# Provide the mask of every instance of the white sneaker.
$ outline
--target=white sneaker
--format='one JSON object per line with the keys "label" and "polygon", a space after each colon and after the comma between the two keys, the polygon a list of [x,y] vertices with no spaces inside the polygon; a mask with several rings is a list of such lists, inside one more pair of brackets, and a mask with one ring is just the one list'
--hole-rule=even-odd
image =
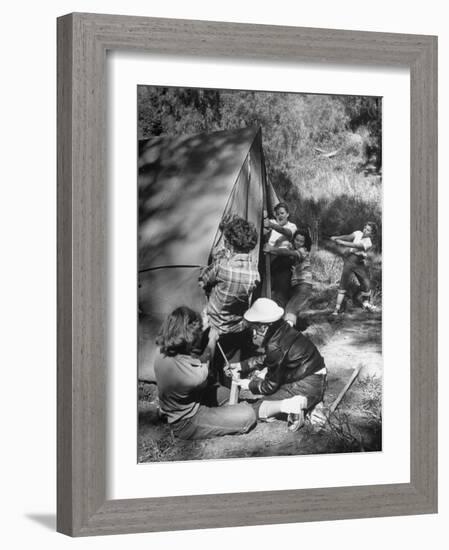
{"label": "white sneaker", "polygon": [[307,398],[301,395],[297,395],[290,398],[284,399],[280,410],[284,413],[300,414],[302,410],[307,407]]}
{"label": "white sneaker", "polygon": [[296,432],[303,426],[305,421],[304,417],[307,404],[307,398],[299,395],[291,398],[287,398],[283,403],[281,409],[283,413],[288,413],[287,423],[287,427],[290,432]]}
{"label": "white sneaker", "polygon": [[365,311],[376,312],[378,311],[378,308],[374,305],[367,301],[363,303],[362,306]]}

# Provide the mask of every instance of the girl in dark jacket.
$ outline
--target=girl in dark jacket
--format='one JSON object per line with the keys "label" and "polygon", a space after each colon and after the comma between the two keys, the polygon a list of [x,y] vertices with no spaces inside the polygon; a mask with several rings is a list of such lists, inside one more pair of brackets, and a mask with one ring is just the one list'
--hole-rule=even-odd
{"label": "girl in dark jacket", "polygon": [[[304,415],[312,410],[323,398],[326,385],[327,372],[323,358],[313,343],[282,319],[284,311],[273,301],[266,298],[258,298],[244,316],[247,322],[252,325],[255,343],[262,344],[265,354],[231,365],[231,372],[239,385],[257,395],[264,396],[257,403],[256,410],[260,419],[266,419],[281,413],[288,413],[289,430],[297,431],[304,424]],[[264,378],[255,377],[251,380],[247,378],[251,371],[266,369]]]}

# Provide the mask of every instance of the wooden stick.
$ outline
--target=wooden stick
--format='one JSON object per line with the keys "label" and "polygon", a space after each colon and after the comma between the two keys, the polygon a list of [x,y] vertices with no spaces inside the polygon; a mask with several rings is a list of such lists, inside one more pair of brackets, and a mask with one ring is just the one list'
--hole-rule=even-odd
{"label": "wooden stick", "polygon": [[265,254],[265,264],[266,290],[266,297],[270,300],[272,296],[271,287],[271,257],[269,254]]}
{"label": "wooden stick", "polygon": [[[233,405],[238,403],[239,397],[239,385],[233,380],[232,379],[231,385],[230,394],[228,402],[229,405]],[[230,364],[221,346],[217,340],[217,345],[224,359],[226,366],[226,367],[230,367]]]}
{"label": "wooden stick", "polygon": [[339,405],[348,390],[351,386],[358,375],[363,366],[364,365],[360,364],[353,370],[351,377],[340,393],[336,399],[332,404],[329,409],[329,413],[332,414],[336,409]]}
{"label": "wooden stick", "polygon": [[230,405],[234,405],[238,403],[239,397],[239,387],[238,383],[234,380],[232,380],[230,394],[228,404]]}
{"label": "wooden stick", "polygon": [[216,344],[223,357],[224,360],[227,367],[229,366],[229,362],[222,348],[222,347],[218,341],[217,340]]}

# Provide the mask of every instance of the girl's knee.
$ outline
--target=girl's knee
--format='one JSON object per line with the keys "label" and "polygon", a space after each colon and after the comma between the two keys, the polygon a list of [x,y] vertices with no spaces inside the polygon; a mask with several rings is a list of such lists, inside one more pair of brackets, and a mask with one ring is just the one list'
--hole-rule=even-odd
{"label": "girl's knee", "polygon": [[242,433],[246,433],[252,428],[254,427],[257,422],[256,414],[253,408],[249,405],[245,403],[242,407]]}

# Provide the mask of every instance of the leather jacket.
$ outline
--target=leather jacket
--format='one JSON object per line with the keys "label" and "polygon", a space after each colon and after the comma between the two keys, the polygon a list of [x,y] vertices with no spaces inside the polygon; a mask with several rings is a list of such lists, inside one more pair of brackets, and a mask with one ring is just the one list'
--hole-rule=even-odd
{"label": "leather jacket", "polygon": [[274,393],[281,385],[298,381],[312,375],[323,368],[325,364],[323,359],[315,345],[307,338],[282,319],[270,327],[265,337],[263,345],[265,351],[265,355],[247,360],[242,362],[242,368],[241,372],[242,378],[252,370],[267,368],[267,373],[264,380],[256,378],[250,382],[249,388],[252,393],[267,395]]}

